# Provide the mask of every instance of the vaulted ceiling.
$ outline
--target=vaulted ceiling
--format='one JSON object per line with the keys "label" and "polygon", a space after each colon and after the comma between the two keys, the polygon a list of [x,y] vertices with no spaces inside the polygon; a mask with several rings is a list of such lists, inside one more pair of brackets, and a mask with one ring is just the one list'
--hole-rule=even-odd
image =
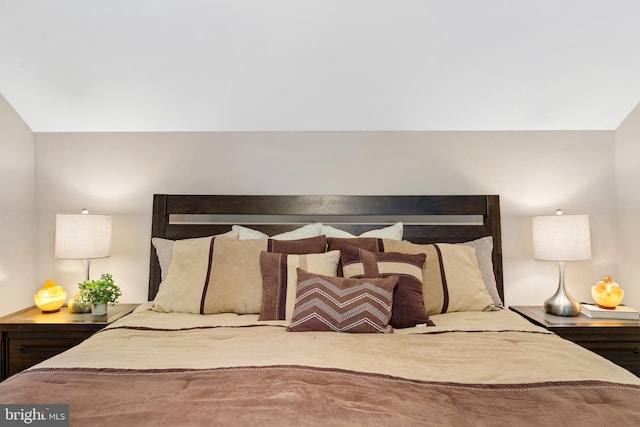
{"label": "vaulted ceiling", "polygon": [[109,0],[0,0],[0,92],[35,132],[118,131],[413,130],[613,130],[640,101],[640,0]]}

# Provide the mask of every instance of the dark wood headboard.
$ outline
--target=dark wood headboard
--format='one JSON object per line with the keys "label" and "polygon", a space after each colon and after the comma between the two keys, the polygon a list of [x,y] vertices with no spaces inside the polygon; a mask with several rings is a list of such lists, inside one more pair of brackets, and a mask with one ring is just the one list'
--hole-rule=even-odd
{"label": "dark wood headboard", "polygon": [[[457,243],[493,235],[494,246],[493,261],[499,295],[504,301],[499,195],[415,196],[329,196],[209,195],[177,195],[155,194],[153,202],[152,236],[175,240],[219,234],[230,230],[234,223],[260,230],[269,235],[273,235],[300,227],[304,223],[320,222],[333,225],[355,234],[401,221],[404,225],[404,239],[416,243]],[[154,249],[151,245],[149,288],[149,301],[155,297],[161,281],[160,269]],[[205,215],[206,221],[195,220]]]}

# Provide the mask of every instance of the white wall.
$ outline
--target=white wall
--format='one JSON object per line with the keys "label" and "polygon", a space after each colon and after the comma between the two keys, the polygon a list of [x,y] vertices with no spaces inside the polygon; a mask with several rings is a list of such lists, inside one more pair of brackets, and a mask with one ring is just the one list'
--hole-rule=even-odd
{"label": "white wall", "polygon": [[640,309],[640,247],[637,243],[640,239],[640,117],[640,103],[630,114],[617,130],[615,140],[615,186],[617,217],[618,224],[617,233],[617,275],[616,280],[625,291],[625,303]]}
{"label": "white wall", "polygon": [[0,316],[33,304],[33,296],[39,286],[36,282],[36,270],[35,255],[36,251],[34,165],[34,136],[30,129],[16,113],[4,98],[0,94]]}
{"label": "white wall", "polygon": [[36,133],[36,187],[38,191],[38,280],[53,278],[71,288],[82,278],[81,261],[56,260],[52,257],[55,212],[76,212],[85,207],[95,212],[109,212],[114,215],[113,257],[92,262],[92,277],[110,271],[123,288],[123,301],[146,301],[152,193],[260,194],[497,194],[501,195],[507,304],[540,304],[555,291],[558,279],[557,265],[532,260],[530,216],[551,213],[560,206],[568,213],[587,213],[591,215],[594,260],[572,263],[567,268],[567,285],[578,299],[589,299],[589,287],[605,274],[611,274],[615,264],[614,162],[614,132],[250,132],[228,133]]}

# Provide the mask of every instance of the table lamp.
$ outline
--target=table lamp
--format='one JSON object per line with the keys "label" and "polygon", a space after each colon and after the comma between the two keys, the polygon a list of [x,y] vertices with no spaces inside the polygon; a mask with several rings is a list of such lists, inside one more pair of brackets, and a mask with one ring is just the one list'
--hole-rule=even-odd
{"label": "table lamp", "polygon": [[534,259],[549,261],[557,261],[559,265],[559,284],[556,293],[544,302],[545,312],[560,316],[576,316],[580,313],[581,305],[566,291],[564,278],[565,272],[565,265],[567,261],[591,260],[591,250],[589,220],[589,215],[563,215],[561,210],[557,210],[556,215],[532,217],[532,226]]}
{"label": "table lamp", "polygon": [[[111,243],[112,219],[110,214],[90,214],[85,208],[81,214],[56,214],[55,249],[55,257],[62,259],[82,259],[84,264],[84,281],[89,280],[90,261],[93,259],[110,257]],[[87,312],[91,309],[88,304],[83,305],[75,303],[79,296],[79,292],[69,301],[69,312]]]}

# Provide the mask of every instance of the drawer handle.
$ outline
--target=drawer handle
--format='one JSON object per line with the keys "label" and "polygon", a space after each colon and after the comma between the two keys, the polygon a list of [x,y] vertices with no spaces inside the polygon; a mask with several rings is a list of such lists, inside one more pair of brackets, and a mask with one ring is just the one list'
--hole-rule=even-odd
{"label": "drawer handle", "polygon": [[26,344],[23,343],[20,348],[19,351],[24,354],[25,353],[27,352],[27,348]]}
{"label": "drawer handle", "polygon": [[640,354],[640,350],[638,346],[637,346],[633,348],[633,353],[637,355]]}

